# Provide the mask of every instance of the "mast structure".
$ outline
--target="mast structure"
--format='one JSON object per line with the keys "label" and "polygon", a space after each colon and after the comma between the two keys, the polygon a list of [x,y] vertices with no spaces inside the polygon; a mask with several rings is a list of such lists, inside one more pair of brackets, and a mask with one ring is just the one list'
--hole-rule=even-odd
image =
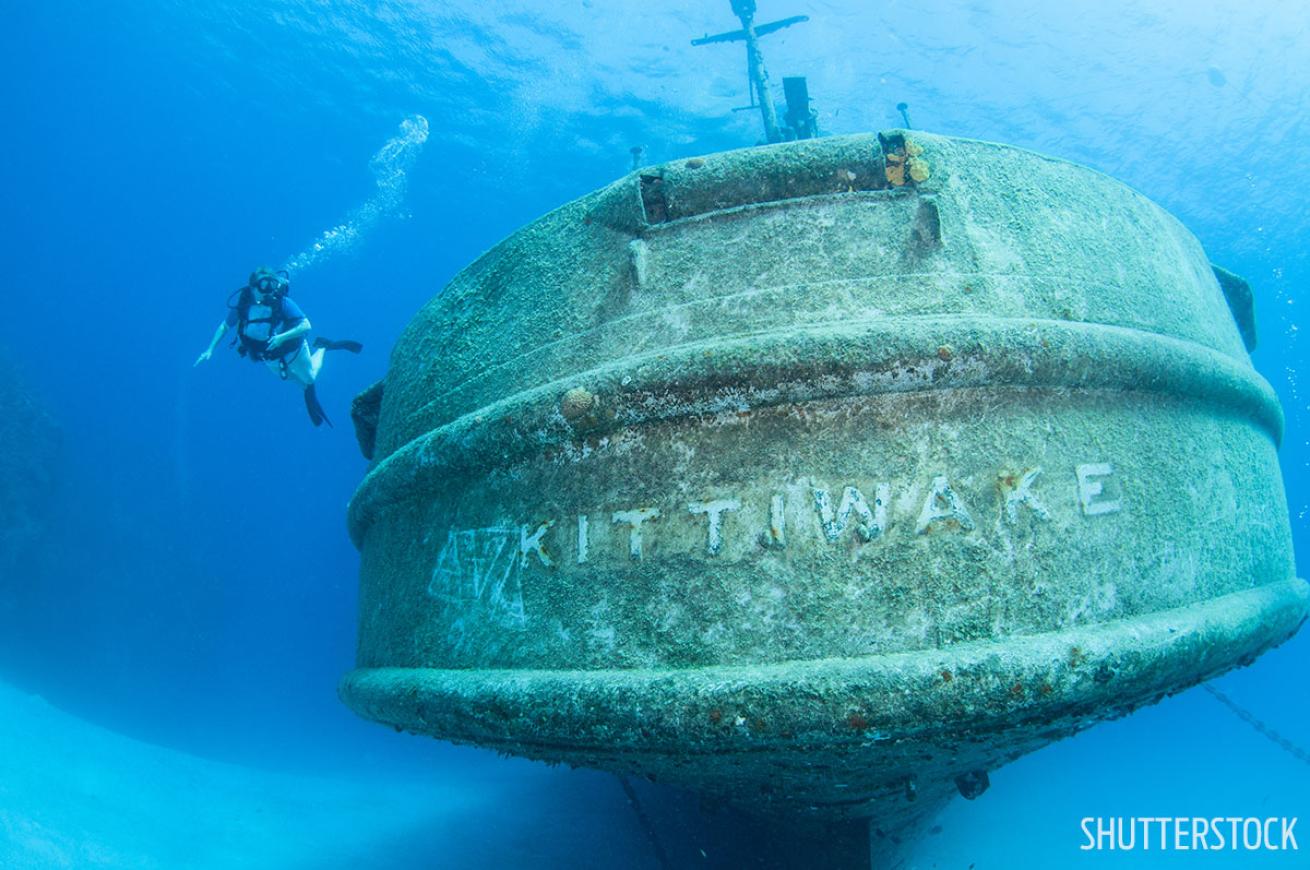
{"label": "mast structure", "polygon": [[742,22],[749,74],[760,108],[767,141],[772,144],[781,140],[781,134],[778,128],[777,115],[772,96],[768,88],[768,74],[758,42],[758,37],[754,28],[755,0],[732,0],[733,11],[737,14]]}
{"label": "mast structure", "polygon": [[724,42],[743,41],[746,46],[747,69],[751,87],[752,105],[743,108],[759,108],[767,143],[781,142],[784,137],[778,122],[777,111],[770,91],[768,74],[759,45],[759,38],[795,24],[808,21],[808,16],[795,16],[756,26],[754,22],[756,10],[756,0],[730,0],[732,10],[742,23],[740,30],[702,37],[691,41],[693,46]]}

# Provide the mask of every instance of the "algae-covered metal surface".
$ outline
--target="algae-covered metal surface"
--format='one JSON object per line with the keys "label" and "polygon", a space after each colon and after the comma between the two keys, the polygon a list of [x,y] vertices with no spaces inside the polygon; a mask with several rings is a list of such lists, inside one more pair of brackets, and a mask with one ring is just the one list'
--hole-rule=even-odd
{"label": "algae-covered metal surface", "polygon": [[1229,302],[1195,237],[1147,198],[1089,169],[1002,145],[898,131],[741,150],[645,168],[533,222],[475,261],[415,317],[394,350],[378,417],[374,462],[349,507],[350,532],[363,554],[358,668],[342,684],[343,699],[362,715],[418,732],[537,758],[646,774],[721,797],[753,811],[906,824],[1010,758],[1239,665],[1290,636],[1307,616],[1307,587],[1295,574],[1277,451],[1283,419],[1272,389],[1252,368]]}

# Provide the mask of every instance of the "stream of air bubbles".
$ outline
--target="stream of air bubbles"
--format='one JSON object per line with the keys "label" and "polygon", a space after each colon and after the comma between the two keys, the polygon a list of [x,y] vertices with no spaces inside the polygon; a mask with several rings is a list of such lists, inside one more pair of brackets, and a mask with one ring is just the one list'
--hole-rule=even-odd
{"label": "stream of air bubbles", "polygon": [[415,114],[403,120],[396,135],[389,139],[370,160],[369,165],[376,181],[376,192],[365,202],[350,213],[343,222],[326,230],[306,248],[289,259],[283,267],[291,276],[336,254],[352,250],[380,219],[396,213],[406,192],[408,170],[412,167],[429,135],[429,124],[422,115]]}

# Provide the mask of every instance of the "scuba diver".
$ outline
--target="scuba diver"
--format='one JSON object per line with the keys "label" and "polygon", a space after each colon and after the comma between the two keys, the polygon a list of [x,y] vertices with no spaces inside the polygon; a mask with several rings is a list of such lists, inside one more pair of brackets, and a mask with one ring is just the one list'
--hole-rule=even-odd
{"label": "scuba diver", "polygon": [[228,299],[229,313],[217,328],[209,345],[195,361],[196,366],[210,359],[214,350],[229,328],[237,330],[233,341],[239,354],[257,362],[263,362],[284,380],[291,378],[304,387],[304,400],[313,425],[331,424],[316,396],[315,385],[326,350],[345,350],[358,354],[362,349],[361,343],[348,340],[334,341],[319,337],[314,340],[312,351],[307,336],[312,326],[300,308],[288,295],[290,278],[286,272],[260,267],[251,274],[247,285],[234,292]]}

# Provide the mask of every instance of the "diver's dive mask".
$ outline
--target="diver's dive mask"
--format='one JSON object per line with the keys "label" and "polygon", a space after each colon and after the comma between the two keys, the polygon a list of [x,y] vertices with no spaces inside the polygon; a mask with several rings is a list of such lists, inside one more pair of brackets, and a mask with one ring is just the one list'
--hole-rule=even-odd
{"label": "diver's dive mask", "polygon": [[285,271],[274,272],[267,270],[259,270],[252,274],[249,286],[266,296],[279,296],[285,294],[289,285],[289,277]]}

